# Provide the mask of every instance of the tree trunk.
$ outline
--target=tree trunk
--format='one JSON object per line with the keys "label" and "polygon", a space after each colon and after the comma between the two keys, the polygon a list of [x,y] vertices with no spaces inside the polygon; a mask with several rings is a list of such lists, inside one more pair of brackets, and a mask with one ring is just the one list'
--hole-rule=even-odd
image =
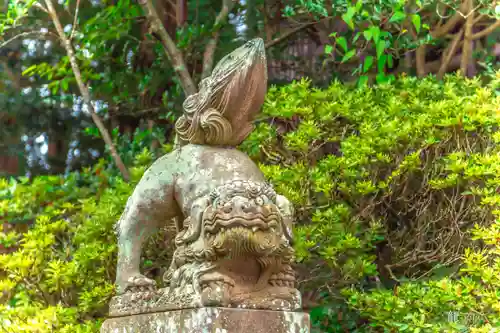
{"label": "tree trunk", "polygon": [[466,0],[466,12],[467,18],[465,23],[464,32],[464,42],[462,52],[461,64],[460,67],[462,75],[467,76],[469,71],[468,72],[469,65],[472,60],[473,41],[472,40],[472,32],[474,17],[473,9],[474,3],[473,5],[473,0]]}

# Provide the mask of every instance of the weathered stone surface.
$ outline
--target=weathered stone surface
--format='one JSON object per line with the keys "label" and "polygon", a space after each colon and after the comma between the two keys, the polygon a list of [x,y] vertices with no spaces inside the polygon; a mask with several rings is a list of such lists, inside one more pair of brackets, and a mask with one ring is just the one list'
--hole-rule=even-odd
{"label": "weathered stone surface", "polygon": [[[110,305],[110,313],[123,315],[133,313],[163,311],[167,309],[177,309],[210,306],[236,306],[240,304],[251,304],[261,309],[275,309],[274,303],[287,304],[283,309],[296,311],[301,302],[295,287],[295,274],[292,268],[294,253],[292,242],[293,210],[288,200],[274,191],[255,164],[245,155],[237,150],[205,146],[188,145],[173,154],[161,159],[154,164],[134,192],[119,224],[120,231],[118,275],[119,294]],[[157,188],[152,194],[159,200],[156,204],[163,217],[168,218],[169,209],[175,204],[157,195],[170,187],[175,187],[175,197],[182,198],[185,220],[176,238],[176,248],[171,265],[163,278],[167,286],[162,292],[168,291],[168,295],[158,295],[150,281],[138,273],[140,248],[146,234],[150,233],[149,224],[154,220],[144,202],[149,194],[141,192],[144,186]],[[169,185],[163,177],[166,169],[176,164],[175,182]],[[142,302],[139,306],[136,299]]]}
{"label": "weathered stone surface", "polygon": [[188,96],[183,104],[183,115],[176,121],[175,128],[179,146],[185,145],[189,143],[217,146],[221,145],[235,147],[241,143],[254,128],[253,120],[261,109],[267,90],[267,65],[264,42],[260,37],[249,41],[220,60],[214,69],[211,75],[200,82],[198,93]]}
{"label": "weathered stone surface", "polygon": [[[184,291],[191,290],[191,294],[187,293],[182,293],[170,292],[168,288],[162,288],[155,291],[146,291],[133,293],[129,293],[113,297],[110,304],[109,317],[118,317],[157,312],[190,308],[196,308],[202,303],[200,297],[192,288]],[[231,308],[256,309],[261,309],[279,311],[297,311],[301,309],[301,296],[298,290],[294,288],[284,287],[273,287],[247,294],[232,295],[231,302],[227,306]]]}
{"label": "weathered stone surface", "polygon": [[223,308],[200,308],[138,315],[108,319],[102,324],[101,333],[198,333],[310,333],[310,322],[308,314],[300,312],[273,311]]}
{"label": "weathered stone surface", "polygon": [[[301,299],[292,265],[294,260],[293,231],[294,210],[288,199],[276,192],[255,163],[246,155],[235,148],[252,130],[253,120],[263,104],[267,86],[266,63],[264,41],[255,38],[222,59],[210,77],[201,81],[199,93],[188,96],[183,105],[183,114],[176,124],[179,145],[175,150],[157,160],[144,174],[128,201],[116,228],[118,235],[117,294],[110,303],[110,316],[118,316],[174,310],[210,307],[247,308],[270,310],[298,310],[301,306]],[[140,267],[142,247],[146,240],[171,218],[176,220],[175,250],[171,264],[163,278],[164,288],[158,289],[155,281],[141,274]]]}

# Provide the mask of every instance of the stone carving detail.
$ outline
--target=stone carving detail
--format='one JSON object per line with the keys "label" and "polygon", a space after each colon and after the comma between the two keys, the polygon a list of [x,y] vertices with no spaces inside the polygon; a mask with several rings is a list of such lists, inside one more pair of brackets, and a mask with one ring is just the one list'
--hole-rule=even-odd
{"label": "stone carving detail", "polygon": [[[252,160],[234,147],[247,137],[252,127],[251,122],[262,105],[267,83],[265,56],[263,41],[256,38],[224,58],[216,67],[212,76],[201,83],[200,93],[189,97],[184,104],[185,113],[177,125],[180,147],[159,159],[148,169],[132,194],[117,225],[118,239],[117,294],[110,303],[110,316],[118,316],[178,309],[204,307],[237,307],[276,310],[298,310],[301,306],[301,297],[295,286],[295,275],[291,265],[294,259],[292,232],[293,210],[289,201],[275,191]],[[170,266],[163,278],[166,287],[157,289],[155,282],[139,273],[140,256],[143,243],[162,224],[172,218],[176,219],[178,233],[175,239],[176,249]]]}
{"label": "stone carving detail", "polygon": [[189,143],[198,144],[235,146],[242,142],[253,129],[252,121],[255,115],[259,112],[264,100],[267,88],[267,67],[264,46],[262,39],[253,39],[224,57],[215,67],[211,76],[202,80],[199,85],[199,92],[187,97],[183,104],[183,114],[176,123],[176,131],[181,145]]}

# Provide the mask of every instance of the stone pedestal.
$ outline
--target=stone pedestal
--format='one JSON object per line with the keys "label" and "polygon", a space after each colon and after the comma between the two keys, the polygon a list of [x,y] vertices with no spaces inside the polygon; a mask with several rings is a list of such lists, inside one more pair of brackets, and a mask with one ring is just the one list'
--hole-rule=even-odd
{"label": "stone pedestal", "polygon": [[154,313],[141,314],[123,317],[110,318],[104,322],[101,328],[101,333],[225,333],[306,333],[310,333],[310,322],[308,314],[300,312],[272,311],[264,310],[253,310],[237,308],[196,308]]}

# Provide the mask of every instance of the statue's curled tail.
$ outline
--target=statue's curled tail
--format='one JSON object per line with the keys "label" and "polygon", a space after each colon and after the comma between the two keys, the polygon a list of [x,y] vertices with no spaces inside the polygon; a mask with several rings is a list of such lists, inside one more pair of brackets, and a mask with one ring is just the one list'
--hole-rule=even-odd
{"label": "statue's curled tail", "polygon": [[191,144],[234,146],[239,144],[246,138],[253,128],[252,122],[255,115],[259,112],[267,90],[267,66],[263,39],[257,38],[248,42],[223,58],[214,69],[211,76],[202,80],[199,86],[199,92],[187,97],[183,105],[183,114],[176,123],[176,130],[180,145]]}

